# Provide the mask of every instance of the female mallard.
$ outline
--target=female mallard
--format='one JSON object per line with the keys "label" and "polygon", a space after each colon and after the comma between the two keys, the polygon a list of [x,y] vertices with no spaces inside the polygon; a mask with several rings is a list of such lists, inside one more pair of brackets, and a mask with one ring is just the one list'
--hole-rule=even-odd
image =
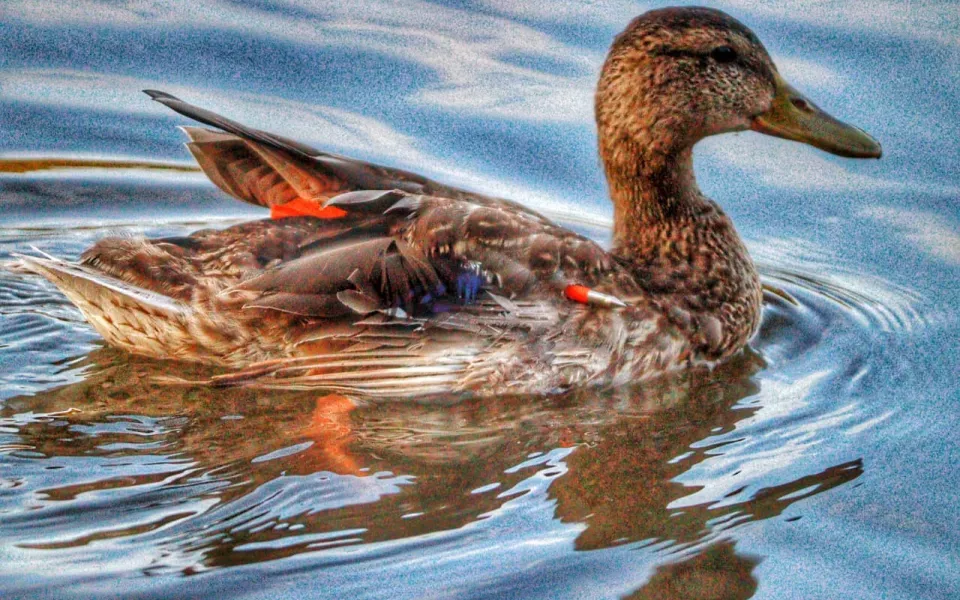
{"label": "female mallard", "polygon": [[313,388],[372,396],[537,393],[582,384],[619,384],[697,363],[715,363],[741,350],[758,327],[762,291],[756,269],[727,215],[695,185],[691,147],[705,136],[748,129],[807,143],[845,157],[880,157],[880,146],[862,131],[832,119],[782,80],[765,49],[750,29],[720,11],[701,8],[673,8],[649,12],[635,19],[615,41],[604,64],[596,96],[599,147],[615,210],[613,248],[609,251],[518,204],[449,187],[414,174],[325,153],[296,142],[244,126],[161,92],[147,91],[157,102],[220,131],[186,127],[190,150],[211,180],[231,196],[272,209],[274,218],[176,238],[153,239],[107,238],[86,251],[77,265],[51,258],[21,257],[21,268],[46,276],[62,290],[110,344],[150,357],[211,363],[236,369],[214,382]]}

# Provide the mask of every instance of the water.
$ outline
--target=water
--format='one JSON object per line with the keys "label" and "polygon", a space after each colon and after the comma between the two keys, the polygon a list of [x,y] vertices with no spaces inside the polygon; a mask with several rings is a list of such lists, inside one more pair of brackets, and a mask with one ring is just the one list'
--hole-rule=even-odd
{"label": "water", "polygon": [[[718,4],[754,28],[789,79],[823,107],[875,134],[885,146],[883,161],[852,162],[756,134],[716,137],[697,147],[700,185],[730,212],[762,270],[768,289],[762,330],[745,355],[718,369],[616,392],[455,403],[381,402],[351,407],[317,401],[317,394],[174,387],[156,382],[159,374],[201,375],[202,368],[145,361],[107,348],[59,293],[39,280],[0,273],[0,589],[4,598],[178,597],[463,597],[952,598],[960,595],[957,344],[960,261],[960,104],[960,12],[949,2],[817,5],[728,1]],[[340,152],[419,171],[445,181],[523,200],[604,241],[610,214],[595,153],[590,92],[610,38],[646,5],[474,2],[465,8],[425,3],[185,3],[181,5],[7,2],[0,18],[0,259],[32,248],[71,258],[104,235],[172,235],[262,215],[227,199],[195,172],[175,125],[186,123],[138,92],[160,88],[249,123]]]}

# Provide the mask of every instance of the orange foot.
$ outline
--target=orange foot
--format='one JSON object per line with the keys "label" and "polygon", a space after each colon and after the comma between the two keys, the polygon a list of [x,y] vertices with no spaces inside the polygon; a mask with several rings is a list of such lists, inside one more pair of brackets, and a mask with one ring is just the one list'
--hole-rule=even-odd
{"label": "orange foot", "polygon": [[339,474],[361,475],[359,463],[349,453],[347,446],[354,440],[350,423],[350,413],[356,408],[356,404],[348,397],[336,394],[332,394],[318,398],[309,423],[302,433],[306,438],[315,441],[314,445],[304,453],[304,457],[317,470],[326,470]]}

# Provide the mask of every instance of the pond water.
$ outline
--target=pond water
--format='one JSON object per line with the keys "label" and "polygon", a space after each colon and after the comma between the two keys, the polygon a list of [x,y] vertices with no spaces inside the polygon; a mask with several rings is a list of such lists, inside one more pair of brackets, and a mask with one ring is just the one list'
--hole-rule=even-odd
{"label": "pond water", "polygon": [[[731,213],[761,269],[768,289],[762,329],[748,352],[717,369],[614,392],[456,402],[318,403],[318,394],[162,385],[158,374],[201,375],[201,368],[139,359],[107,347],[62,295],[43,281],[0,271],[0,595],[4,598],[371,597],[670,598],[960,598],[958,277],[960,273],[960,10],[951,2],[772,4],[732,0],[717,4],[755,29],[789,79],[828,111],[873,133],[885,146],[882,161],[846,161],[803,146],[750,133],[712,138],[697,147],[700,186]],[[324,8],[305,2],[71,3],[6,0],[0,21],[0,261],[34,248],[71,259],[103,235],[173,235],[265,215],[226,198],[196,171],[175,126],[187,122],[139,93],[156,87],[240,120],[341,153],[419,171],[444,181],[524,201],[605,242],[611,214],[597,160],[591,109],[591,90],[611,37],[649,5],[624,2],[332,3]]]}

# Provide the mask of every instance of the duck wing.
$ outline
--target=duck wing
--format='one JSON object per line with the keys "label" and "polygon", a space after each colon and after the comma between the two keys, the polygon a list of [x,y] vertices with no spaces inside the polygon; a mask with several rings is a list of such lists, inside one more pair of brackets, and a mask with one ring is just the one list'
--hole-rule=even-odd
{"label": "duck wing", "polygon": [[413,312],[414,305],[429,301],[445,292],[445,287],[435,267],[415,248],[403,241],[388,236],[340,244],[331,244],[318,251],[281,264],[222,292],[221,297],[241,304],[243,308],[253,308],[277,311],[303,317],[322,318],[340,317],[352,314],[365,315],[373,312],[392,309],[395,313],[406,314]]}
{"label": "duck wing", "polygon": [[[572,283],[591,285],[623,279],[619,264],[597,244],[562,227],[547,223],[511,206],[480,205],[470,201],[392,191],[366,190],[337,195],[322,206],[343,211],[342,219],[315,219],[317,229],[309,236],[298,229],[298,245],[287,259],[265,269],[251,269],[219,295],[231,308],[253,308],[277,311],[305,317],[322,318],[396,310],[413,317],[461,310],[463,306],[492,295],[508,305],[514,300],[560,302],[564,288]],[[287,219],[259,222],[264,228],[281,227]],[[217,242],[235,237],[228,229],[216,234]],[[203,266],[194,269],[202,274]]]}
{"label": "duck wing", "polygon": [[512,203],[485,201],[481,202],[469,197],[460,199],[406,193],[398,191],[382,192],[365,191],[339,195],[326,202],[324,207],[336,207],[352,218],[358,219],[381,215],[393,235],[418,250],[442,272],[449,272],[450,264],[462,269],[452,274],[462,278],[462,270],[473,269],[483,276],[483,287],[512,298],[543,292],[553,293],[572,283],[595,285],[620,273],[620,265],[611,255],[591,240],[546,220]]}
{"label": "duck wing", "polygon": [[[278,206],[296,199],[310,201],[337,218],[318,225],[316,234],[297,241],[298,253],[320,255],[280,267],[288,283],[342,254],[326,254],[332,246],[341,246],[346,235],[361,243],[361,256],[373,257],[366,251],[405,257],[389,259],[381,264],[413,264],[425,261],[444,285],[461,296],[476,296],[473,288],[484,287],[513,298],[544,288],[552,293],[571,282],[594,286],[620,267],[615,260],[594,242],[557,225],[535,211],[511,201],[482,195],[445,185],[413,173],[331,154],[274,134],[251,128],[160,91],[146,90],[152,98],[179,113],[223,131],[185,128],[192,141],[187,145],[215,184],[235,197],[263,206]],[[374,272],[361,269],[361,273],[339,273],[344,282],[349,275],[356,281]],[[389,283],[389,279],[366,282],[368,290]],[[470,272],[482,274],[483,286],[470,279]],[[383,299],[393,303],[402,300],[392,293]],[[417,287],[416,294],[436,295]],[[379,237],[393,238],[396,242],[376,241]]]}

